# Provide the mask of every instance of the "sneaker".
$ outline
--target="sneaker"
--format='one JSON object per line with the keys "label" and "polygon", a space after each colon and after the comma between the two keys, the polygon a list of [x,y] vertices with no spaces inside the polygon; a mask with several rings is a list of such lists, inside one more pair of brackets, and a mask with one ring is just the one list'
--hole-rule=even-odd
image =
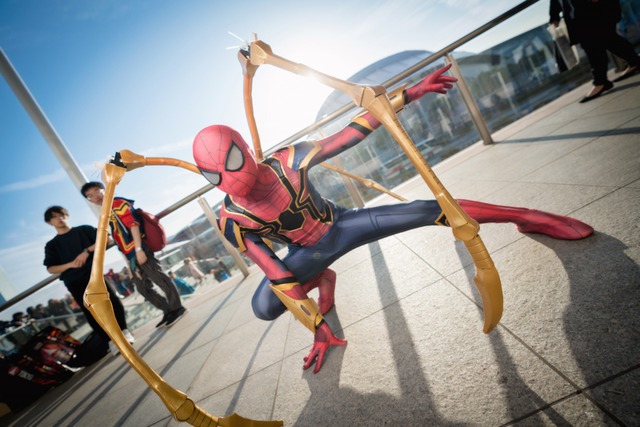
{"label": "sneaker", "polygon": [[122,332],[124,336],[130,344],[134,344],[135,340],[135,339],[128,329],[124,329],[126,330],[122,330]]}
{"label": "sneaker", "polygon": [[109,341],[109,343],[108,344],[110,353],[114,356],[118,355],[120,352],[118,348],[113,341]]}
{"label": "sneaker", "polygon": [[165,327],[169,327],[176,323],[187,311],[186,307],[181,307],[178,309],[168,313],[167,316],[167,320],[165,326]]}
{"label": "sneaker", "polygon": [[163,319],[162,317],[161,321],[154,327],[158,328],[166,326],[168,315],[170,313],[166,313],[163,315]]}

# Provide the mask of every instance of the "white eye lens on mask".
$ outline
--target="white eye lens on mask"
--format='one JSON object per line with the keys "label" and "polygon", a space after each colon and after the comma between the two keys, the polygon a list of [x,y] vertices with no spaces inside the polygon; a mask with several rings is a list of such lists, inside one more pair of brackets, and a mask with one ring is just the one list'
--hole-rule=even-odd
{"label": "white eye lens on mask", "polygon": [[200,170],[203,175],[209,182],[215,186],[219,185],[221,182],[221,173],[217,172],[208,171],[200,169]]}
{"label": "white eye lens on mask", "polygon": [[228,153],[225,162],[225,170],[233,172],[238,170],[242,168],[244,164],[244,156],[241,149],[233,142],[232,143]]}

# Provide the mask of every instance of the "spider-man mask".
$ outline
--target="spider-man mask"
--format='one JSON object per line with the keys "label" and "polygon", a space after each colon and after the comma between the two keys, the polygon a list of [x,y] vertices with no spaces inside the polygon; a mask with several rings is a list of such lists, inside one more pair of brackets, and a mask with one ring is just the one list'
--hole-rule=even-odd
{"label": "spider-man mask", "polygon": [[258,167],[254,154],[240,134],[230,127],[222,125],[212,125],[199,132],[194,141],[193,148],[193,155],[196,163],[203,176],[211,183],[226,193],[233,196],[245,196],[251,191],[257,179]]}

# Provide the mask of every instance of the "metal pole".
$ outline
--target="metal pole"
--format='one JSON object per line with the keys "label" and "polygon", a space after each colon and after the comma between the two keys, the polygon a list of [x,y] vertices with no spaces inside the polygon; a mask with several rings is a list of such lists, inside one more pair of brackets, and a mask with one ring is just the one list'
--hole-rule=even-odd
{"label": "metal pole", "polygon": [[248,266],[240,254],[227,240],[223,235],[218,225],[216,214],[203,197],[198,197],[198,203],[199,203],[216,234],[234,260],[236,264],[244,276],[245,277],[249,276]]}
{"label": "metal pole", "polygon": [[[89,181],[86,177],[46,116],[13,66],[1,47],[0,48],[0,71],[11,89],[58,159],[60,163],[64,168],[79,191],[83,184]],[[99,207],[87,201],[88,204],[97,216],[99,214]]]}
{"label": "metal pole", "polygon": [[456,83],[465,104],[471,115],[473,121],[483,140],[485,145],[493,144],[493,140],[479,109],[467,85],[463,78],[457,63],[451,54],[447,53],[445,56],[447,61],[452,64],[451,71],[454,76],[459,80]]}

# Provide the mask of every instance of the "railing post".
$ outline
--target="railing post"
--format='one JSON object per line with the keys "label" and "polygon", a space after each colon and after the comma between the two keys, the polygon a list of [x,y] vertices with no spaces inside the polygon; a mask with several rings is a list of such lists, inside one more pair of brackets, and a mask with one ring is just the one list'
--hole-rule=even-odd
{"label": "railing post", "polygon": [[464,102],[471,116],[473,122],[480,134],[486,146],[494,142],[478,107],[462,75],[457,63],[450,52],[445,55],[447,63],[452,65],[451,69],[452,75],[458,79],[457,86],[460,92]]}

